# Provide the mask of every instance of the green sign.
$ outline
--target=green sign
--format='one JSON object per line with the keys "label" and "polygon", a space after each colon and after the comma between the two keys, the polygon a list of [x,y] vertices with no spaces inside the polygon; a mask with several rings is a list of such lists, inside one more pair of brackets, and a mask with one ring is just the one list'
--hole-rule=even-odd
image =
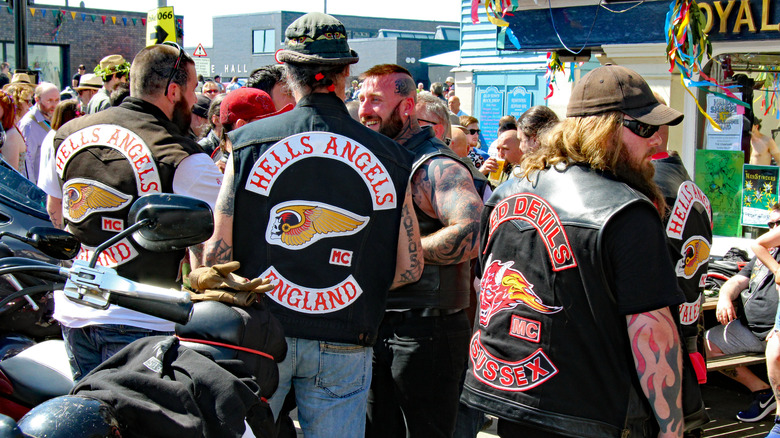
{"label": "green sign", "polygon": [[721,236],[741,237],[742,188],[744,155],[742,151],[697,150],[696,155],[695,182],[709,198],[711,203],[713,216],[713,234]]}

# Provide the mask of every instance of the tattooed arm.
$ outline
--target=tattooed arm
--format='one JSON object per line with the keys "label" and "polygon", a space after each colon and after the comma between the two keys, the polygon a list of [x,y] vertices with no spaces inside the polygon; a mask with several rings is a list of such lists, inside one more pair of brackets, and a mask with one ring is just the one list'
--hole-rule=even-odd
{"label": "tattooed arm", "polygon": [[679,335],[668,307],[656,310],[627,316],[627,328],[637,373],[643,390],[654,412],[660,428],[659,437],[681,437],[683,432],[683,417],[681,397],[682,377],[682,360]]}
{"label": "tattooed arm", "polygon": [[233,182],[234,178],[233,160],[228,160],[225,170],[224,179],[216,204],[214,217],[215,225],[214,233],[210,239],[205,243],[202,261],[205,266],[211,266],[215,264],[224,263],[232,260],[233,245],[232,240],[234,208],[235,190]]}
{"label": "tattooed arm", "polygon": [[54,197],[50,195],[47,198],[47,202],[46,207],[50,217],[51,222],[55,228],[62,229],[64,228],[62,210],[62,199]]}
{"label": "tattooed arm", "polygon": [[422,251],[422,247],[420,239],[419,224],[414,209],[410,186],[408,186],[406,192],[403,208],[399,234],[395,276],[391,288],[392,289],[417,281],[421,276],[423,268]]}
{"label": "tattooed arm", "polygon": [[475,189],[471,175],[465,166],[447,157],[434,157],[424,164],[415,174],[412,181],[414,202],[429,216],[438,218],[444,226],[438,231],[422,238],[425,264],[450,265],[469,260],[477,256],[479,243],[479,223],[483,204]]}

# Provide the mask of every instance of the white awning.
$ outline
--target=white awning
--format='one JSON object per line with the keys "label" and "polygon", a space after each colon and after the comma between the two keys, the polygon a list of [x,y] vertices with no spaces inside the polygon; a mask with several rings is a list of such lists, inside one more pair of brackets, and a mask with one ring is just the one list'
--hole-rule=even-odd
{"label": "white awning", "polygon": [[420,59],[419,62],[430,64],[442,65],[449,66],[458,66],[460,61],[460,55],[459,51],[452,51],[450,52],[443,53]]}

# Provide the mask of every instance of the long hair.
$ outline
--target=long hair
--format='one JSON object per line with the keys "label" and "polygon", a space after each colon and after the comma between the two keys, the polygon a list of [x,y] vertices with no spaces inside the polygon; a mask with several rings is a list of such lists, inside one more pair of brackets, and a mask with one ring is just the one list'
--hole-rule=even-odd
{"label": "long hair", "polygon": [[23,117],[21,103],[24,102],[30,102],[30,106],[32,106],[33,92],[33,88],[28,85],[20,84],[9,84],[4,87],[4,91],[13,98],[15,110],[15,116]]}
{"label": "long hair", "polygon": [[13,126],[14,123],[16,110],[14,101],[12,97],[7,93],[3,91],[0,91],[0,106],[2,109],[2,117],[0,117],[0,123],[5,131],[10,130]]}
{"label": "long hair", "polygon": [[595,116],[567,118],[552,128],[543,139],[539,149],[524,158],[521,168],[521,174],[526,175],[533,170],[541,170],[559,163],[573,162],[588,164],[592,169],[613,171],[620,156],[620,146],[622,139],[622,114],[618,112],[611,112]]}
{"label": "long hair", "polygon": [[52,118],[51,126],[53,130],[58,130],[63,125],[78,116],[78,102],[74,99],[68,99],[70,100],[61,101],[55,108]]}
{"label": "long hair", "polygon": [[559,122],[559,119],[555,112],[550,109],[548,106],[538,105],[532,107],[523,113],[517,122],[517,126],[520,131],[528,137],[537,137],[541,131],[549,130],[554,125]]}

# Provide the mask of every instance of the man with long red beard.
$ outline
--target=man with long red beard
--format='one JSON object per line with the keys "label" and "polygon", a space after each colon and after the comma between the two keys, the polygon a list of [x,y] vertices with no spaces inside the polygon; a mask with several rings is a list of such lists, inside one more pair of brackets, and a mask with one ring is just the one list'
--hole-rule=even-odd
{"label": "man with long red beard", "polygon": [[[128,215],[131,204],[139,197],[154,193],[175,193],[204,200],[214,207],[222,176],[210,158],[188,134],[192,107],[196,100],[195,89],[197,81],[193,60],[177,45],[151,45],[137,54],[130,69],[133,79],[129,96],[118,106],[73,120],[59,128],[54,140],[56,170],[62,185],[63,218],[68,228],[82,243],[82,252],[76,257],[83,259],[96,247],[129,226]],[[173,333],[173,323],[113,305],[102,311],[73,303],[59,291],[55,296],[55,317],[60,323],[74,376],[77,380],[133,340],[146,336]],[[185,254],[184,250],[153,253],[139,246],[131,239],[122,239],[106,251],[118,258],[101,257],[97,263],[109,265],[121,275],[132,280],[167,287],[179,287],[176,281],[180,263]],[[199,251],[195,251],[190,263],[194,269],[199,264]]]}
{"label": "man with long red beard", "polygon": [[521,163],[520,176],[501,185],[487,203],[482,215],[478,271],[482,272],[480,311],[470,343],[470,358],[462,402],[499,417],[499,436],[592,437],[619,436],[656,437],[681,437],[684,425],[681,403],[681,352],[679,335],[669,307],[682,303],[684,298],[678,289],[660,217],[665,201],[652,180],[653,170],[650,158],[661,141],[659,126],[681,123],[683,114],[658,102],[640,74],[620,66],[603,66],[592,71],[575,85],[567,112],[568,118],[552,129],[539,153],[530,155]]}

